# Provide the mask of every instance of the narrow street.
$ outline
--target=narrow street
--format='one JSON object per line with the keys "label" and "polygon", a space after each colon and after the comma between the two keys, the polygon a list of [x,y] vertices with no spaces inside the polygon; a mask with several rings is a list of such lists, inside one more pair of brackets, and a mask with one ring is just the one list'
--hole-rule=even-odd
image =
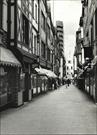
{"label": "narrow street", "polygon": [[65,86],[61,86],[58,90],[55,90],[46,94],[33,99],[30,103],[26,103],[25,105],[18,108],[9,109],[1,113],[1,134],[8,135],[8,134],[13,135],[13,134],[18,135],[23,134],[21,135],[36,134],[85,134],[97,134],[97,118],[96,120],[97,110],[96,105],[83,93],[74,86],[72,84],[70,87],[66,89]]}

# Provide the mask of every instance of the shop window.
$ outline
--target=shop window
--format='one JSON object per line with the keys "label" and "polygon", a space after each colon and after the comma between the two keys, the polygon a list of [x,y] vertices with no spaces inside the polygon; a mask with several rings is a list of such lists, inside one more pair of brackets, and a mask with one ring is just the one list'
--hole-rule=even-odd
{"label": "shop window", "polygon": [[36,80],[37,82],[36,78],[37,79],[35,75],[33,78],[33,87],[36,88]]}
{"label": "shop window", "polygon": [[0,95],[2,95],[6,93],[7,93],[8,86],[7,77],[7,73],[5,72],[3,67],[0,67]]}
{"label": "shop window", "polygon": [[25,89],[25,75],[26,74],[22,73],[20,75],[20,90],[24,91]]}
{"label": "shop window", "polygon": [[92,47],[84,47],[84,57],[87,58],[93,58],[93,52]]}
{"label": "shop window", "polygon": [[22,15],[23,21],[22,29],[23,33],[23,41],[28,47],[29,43],[29,22],[25,15]]}

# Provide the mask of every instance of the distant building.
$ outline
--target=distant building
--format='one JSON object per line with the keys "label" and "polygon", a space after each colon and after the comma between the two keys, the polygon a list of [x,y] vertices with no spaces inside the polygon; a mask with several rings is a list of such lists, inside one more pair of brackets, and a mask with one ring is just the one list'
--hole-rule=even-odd
{"label": "distant building", "polygon": [[66,62],[66,76],[71,79],[72,79],[73,73],[73,65],[72,61],[68,59]]}
{"label": "distant building", "polygon": [[59,48],[60,62],[60,67],[59,71],[60,73],[59,77],[62,79],[65,75],[65,70],[64,65],[65,67],[64,62],[65,64],[64,50],[64,29],[63,22],[61,21],[56,21],[56,28],[59,41]]}

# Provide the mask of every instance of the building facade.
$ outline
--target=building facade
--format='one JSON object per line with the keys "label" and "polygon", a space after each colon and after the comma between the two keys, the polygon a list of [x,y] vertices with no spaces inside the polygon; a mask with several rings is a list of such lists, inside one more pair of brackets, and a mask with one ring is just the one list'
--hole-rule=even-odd
{"label": "building facade", "polygon": [[[6,0],[1,0],[0,3],[0,107],[5,106],[3,105],[12,104],[10,105],[15,106],[17,103],[17,99],[18,101],[17,97],[18,91],[17,93],[20,83],[20,72],[19,72],[21,68],[21,64],[17,58],[15,56],[10,49],[10,47],[7,41],[8,41],[8,32],[7,34],[8,26],[8,13],[7,15],[8,9],[8,4]],[[20,101],[21,103],[19,104],[22,104],[22,102]]]}
{"label": "building facade", "polygon": [[97,35],[97,1],[95,0],[84,0],[80,1],[82,2],[82,16],[80,18],[80,23],[79,23],[81,28],[83,28],[83,42],[82,40],[83,51],[82,53],[84,57],[84,64],[82,64],[83,71],[84,83],[85,87],[84,85],[85,92],[86,90],[88,94],[93,98],[96,103],[97,103],[97,39],[96,41]]}
{"label": "building facade", "polygon": [[[59,78],[60,61],[61,55],[59,55],[58,51],[59,47],[55,43],[59,44],[58,40],[58,36],[56,30],[56,29],[53,24],[51,17],[51,12],[49,4],[46,0],[11,0],[5,1],[7,0],[1,0],[0,3],[0,47],[1,51],[3,50],[2,54],[4,55],[3,59],[0,59],[0,81],[2,78],[2,83],[0,83],[0,99],[2,102],[2,106],[6,104],[9,99],[10,99],[13,106],[19,106],[24,104],[24,102],[27,102],[32,100],[33,96],[46,92],[55,88],[56,88],[56,83],[58,76]],[[10,58],[5,62],[3,61],[5,56],[6,57]],[[8,78],[12,77],[13,79],[8,82]],[[58,67],[56,67],[56,60],[58,63]],[[58,57],[57,56],[56,58],[57,54],[58,52]],[[63,63],[64,59],[62,62]],[[5,82],[3,81],[6,80]],[[6,86],[5,84],[6,81]],[[5,85],[6,87],[3,86]]]}

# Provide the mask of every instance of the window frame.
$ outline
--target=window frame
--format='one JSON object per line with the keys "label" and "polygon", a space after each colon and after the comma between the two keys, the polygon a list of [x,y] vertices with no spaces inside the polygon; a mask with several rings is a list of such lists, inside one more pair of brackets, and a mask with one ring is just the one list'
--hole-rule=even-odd
{"label": "window frame", "polygon": [[41,42],[41,57],[44,58],[45,58],[46,53],[45,52],[45,44],[42,40]]}
{"label": "window frame", "polygon": [[23,21],[22,19],[22,25],[23,37],[23,41],[28,47],[29,45],[29,21],[25,15],[23,14],[22,13],[22,17]]}
{"label": "window frame", "polygon": [[45,16],[41,10],[41,27],[45,32]]}

